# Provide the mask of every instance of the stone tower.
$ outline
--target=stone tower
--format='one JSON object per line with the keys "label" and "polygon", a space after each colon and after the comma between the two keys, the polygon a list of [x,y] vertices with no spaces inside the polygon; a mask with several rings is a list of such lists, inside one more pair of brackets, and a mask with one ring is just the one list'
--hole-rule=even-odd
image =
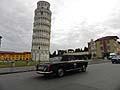
{"label": "stone tower", "polygon": [[44,1],[41,1],[37,2],[37,9],[35,9],[34,24],[33,29],[32,44],[32,50],[31,48],[32,56],[32,60],[43,62],[45,61],[49,61],[49,57],[50,45],[50,41],[51,25],[51,17],[50,4],[48,2]]}

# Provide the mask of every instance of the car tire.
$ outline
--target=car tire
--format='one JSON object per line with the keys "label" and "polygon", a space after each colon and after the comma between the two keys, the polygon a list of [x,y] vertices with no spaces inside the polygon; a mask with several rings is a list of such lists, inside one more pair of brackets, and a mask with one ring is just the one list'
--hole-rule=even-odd
{"label": "car tire", "polygon": [[83,71],[81,72],[86,72],[86,67],[87,66],[83,65],[81,70]]}
{"label": "car tire", "polygon": [[48,74],[44,74],[44,77],[48,77],[50,75]]}
{"label": "car tire", "polygon": [[60,77],[64,76],[64,69],[60,68],[57,70],[57,76]]}

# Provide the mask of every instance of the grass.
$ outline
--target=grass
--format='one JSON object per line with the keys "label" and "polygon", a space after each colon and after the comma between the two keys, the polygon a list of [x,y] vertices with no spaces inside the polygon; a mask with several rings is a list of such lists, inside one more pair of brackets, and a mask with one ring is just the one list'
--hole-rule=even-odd
{"label": "grass", "polygon": [[34,66],[36,64],[35,61],[28,61],[30,62],[22,61],[16,61],[12,62],[6,61],[1,61],[0,64],[0,68],[15,67],[19,67],[28,66]]}
{"label": "grass", "polygon": [[0,68],[10,67],[12,65],[10,63],[6,62],[0,62]]}

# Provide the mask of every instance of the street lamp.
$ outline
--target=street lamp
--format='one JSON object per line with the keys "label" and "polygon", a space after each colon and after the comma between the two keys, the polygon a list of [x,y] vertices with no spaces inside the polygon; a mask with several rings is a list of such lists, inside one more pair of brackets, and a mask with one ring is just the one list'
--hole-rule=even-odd
{"label": "street lamp", "polygon": [[0,48],[1,46],[1,42],[2,36],[0,36]]}
{"label": "street lamp", "polygon": [[[39,59],[38,63],[40,64],[40,51],[39,54]],[[41,49],[39,45],[39,51]]]}

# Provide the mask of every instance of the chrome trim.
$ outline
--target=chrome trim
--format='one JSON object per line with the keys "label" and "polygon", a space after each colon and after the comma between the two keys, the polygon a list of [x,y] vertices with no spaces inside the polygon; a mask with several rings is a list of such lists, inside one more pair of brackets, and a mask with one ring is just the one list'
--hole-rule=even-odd
{"label": "chrome trim", "polygon": [[76,68],[74,69],[65,70],[68,71],[79,70],[82,68]]}
{"label": "chrome trim", "polygon": [[37,71],[38,74],[48,74],[53,73],[53,71],[47,72],[41,71]]}

